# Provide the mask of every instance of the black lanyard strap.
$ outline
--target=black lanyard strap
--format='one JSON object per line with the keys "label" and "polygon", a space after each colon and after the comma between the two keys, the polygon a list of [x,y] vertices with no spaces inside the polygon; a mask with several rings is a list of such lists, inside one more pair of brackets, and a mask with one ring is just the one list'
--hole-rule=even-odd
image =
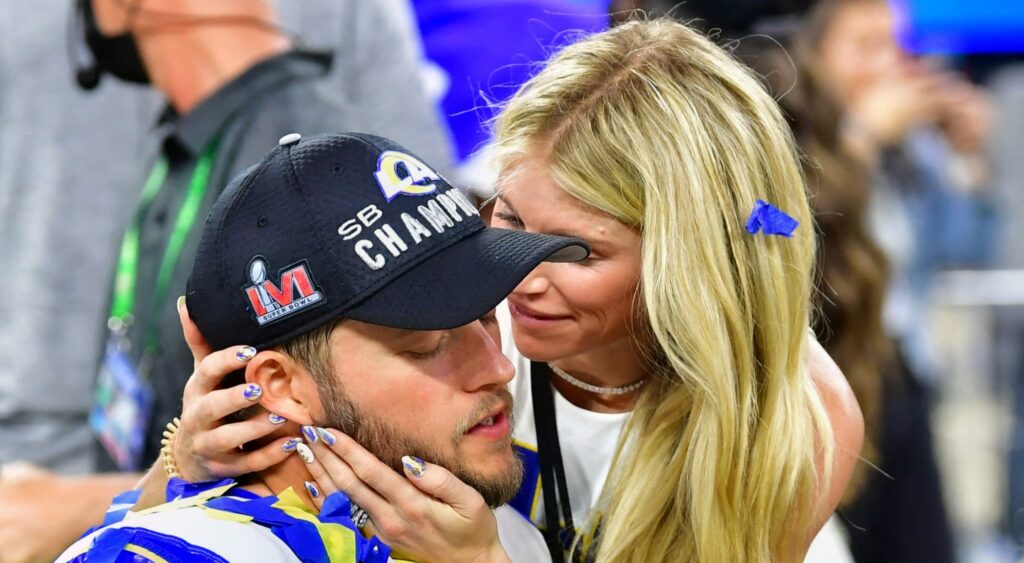
{"label": "black lanyard strap", "polygon": [[546,363],[532,361],[531,366],[531,381],[534,416],[546,526],[543,532],[553,562],[564,562],[566,546],[571,546],[575,538],[575,530],[557,429],[553,392],[550,381],[550,368]]}

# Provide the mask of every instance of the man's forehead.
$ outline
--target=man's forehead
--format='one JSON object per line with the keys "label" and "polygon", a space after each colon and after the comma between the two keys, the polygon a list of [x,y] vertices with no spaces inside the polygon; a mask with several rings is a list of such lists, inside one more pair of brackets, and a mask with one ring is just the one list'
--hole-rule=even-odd
{"label": "man's forehead", "polygon": [[380,341],[386,343],[414,339],[435,334],[440,331],[428,331],[404,329],[384,326],[353,320],[346,320],[339,325],[338,335],[342,338],[361,338]]}

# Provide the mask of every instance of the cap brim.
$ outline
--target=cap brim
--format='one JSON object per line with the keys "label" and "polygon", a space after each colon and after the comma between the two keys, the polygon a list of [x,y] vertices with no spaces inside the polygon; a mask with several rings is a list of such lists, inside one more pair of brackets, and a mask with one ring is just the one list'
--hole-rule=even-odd
{"label": "cap brim", "polygon": [[444,330],[468,324],[480,318],[500,303],[540,262],[575,262],[587,257],[590,249],[584,242],[576,239],[495,228],[486,228],[463,239],[428,258],[425,263],[417,265],[348,311],[343,317],[384,326],[413,330]]}

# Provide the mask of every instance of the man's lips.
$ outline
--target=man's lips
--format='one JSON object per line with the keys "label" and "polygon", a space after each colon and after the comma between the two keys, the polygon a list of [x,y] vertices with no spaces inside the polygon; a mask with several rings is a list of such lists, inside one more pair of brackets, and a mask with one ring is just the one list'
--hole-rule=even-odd
{"label": "man's lips", "polygon": [[465,435],[475,436],[490,439],[502,439],[508,436],[511,429],[509,419],[504,410],[504,408],[496,413],[486,417],[467,431]]}

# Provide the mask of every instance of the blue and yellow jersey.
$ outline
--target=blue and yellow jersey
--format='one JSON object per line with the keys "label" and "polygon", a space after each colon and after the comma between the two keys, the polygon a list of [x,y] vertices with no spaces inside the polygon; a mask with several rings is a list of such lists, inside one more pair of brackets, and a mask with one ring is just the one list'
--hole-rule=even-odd
{"label": "blue and yellow jersey", "polygon": [[65,552],[57,561],[74,563],[101,562],[125,563],[131,562],[173,563],[198,560],[214,562],[229,561],[355,563],[384,563],[389,561],[390,548],[375,538],[364,539],[349,518],[350,503],[343,493],[336,493],[326,497],[323,509],[319,514],[303,502],[290,487],[279,495],[262,497],[240,488],[231,480],[190,485],[174,478],[168,487],[169,502],[140,512],[128,512],[137,497],[137,491],[124,494],[116,498],[103,525],[88,533]]}

